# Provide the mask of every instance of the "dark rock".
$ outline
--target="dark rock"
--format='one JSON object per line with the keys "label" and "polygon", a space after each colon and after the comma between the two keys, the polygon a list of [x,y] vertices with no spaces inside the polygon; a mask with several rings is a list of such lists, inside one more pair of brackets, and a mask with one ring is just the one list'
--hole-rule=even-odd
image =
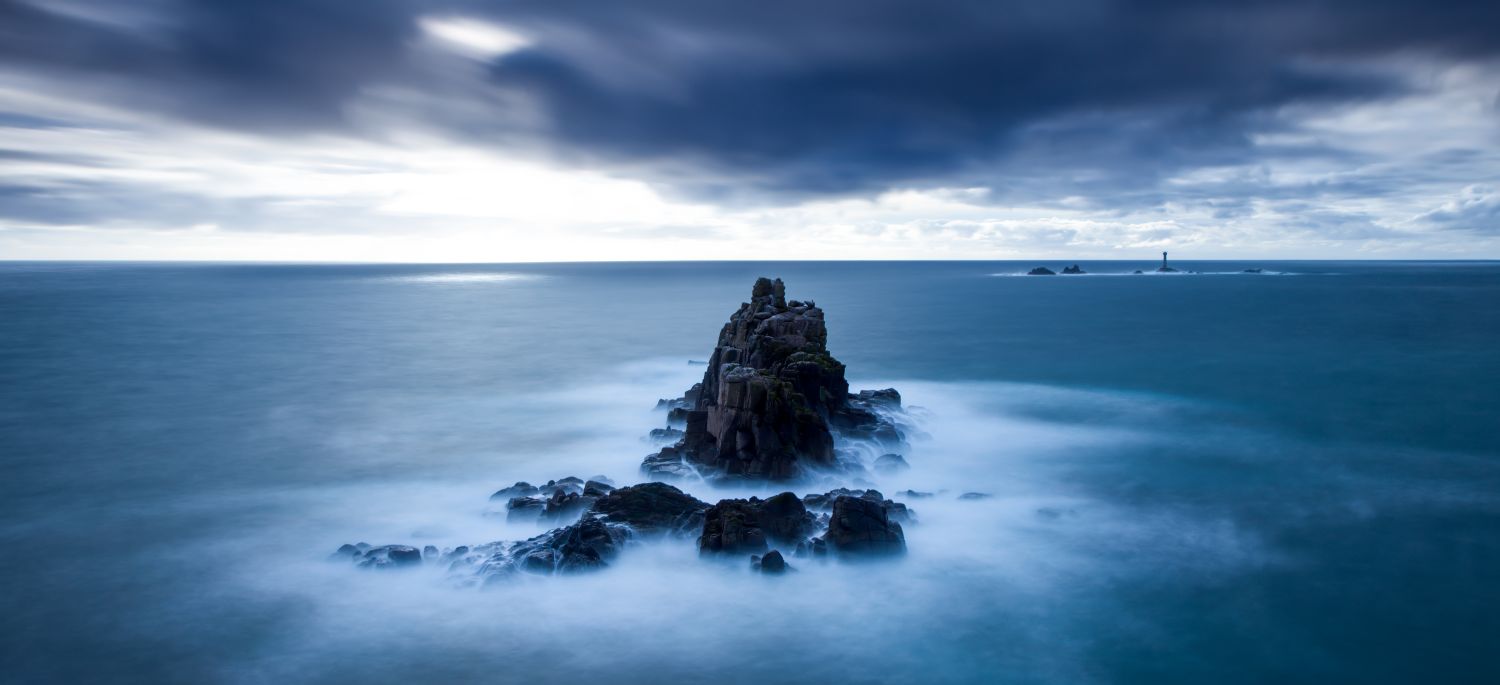
{"label": "dark rock", "polygon": [[517,497],[507,501],[507,522],[525,522],[537,520],[546,508],[547,501],[537,497]]}
{"label": "dark rock", "polygon": [[615,490],[614,486],[592,479],[584,483],[583,495],[586,497],[601,497]]}
{"label": "dark rock", "polygon": [[976,492],[967,492],[962,494],[957,498],[960,500],[967,500],[971,501],[976,500],[982,500],[990,498],[994,496],[988,493]]}
{"label": "dark rock", "polygon": [[582,492],[583,481],[575,477],[568,477],[563,479],[551,480],[538,488],[539,494],[550,496],[560,492],[566,493],[581,494]]}
{"label": "dark rock", "polygon": [[1061,273],[1065,275],[1079,275],[1087,273],[1076,264],[1073,265],[1068,267],[1065,267]]}
{"label": "dark rock", "polygon": [[1243,274],[1244,273],[1258,274],[1263,273],[1263,269],[1259,268],[1250,268],[1243,270]]}
{"label": "dark rock", "polygon": [[768,541],[794,545],[803,541],[818,528],[818,520],[793,493],[785,492],[764,500],[756,498],[722,500],[706,511],[703,532],[699,539],[700,553],[738,553],[757,552],[765,549]]}
{"label": "dark rock", "polygon": [[884,498],[882,494],[876,489],[858,490],[853,490],[845,488],[839,488],[823,494],[811,494],[804,497],[803,502],[810,510],[819,511],[831,511],[834,504],[839,497],[855,497],[875,503],[885,509],[889,518],[896,522],[910,521],[915,518],[913,514],[905,504]]}
{"label": "dark rock", "polygon": [[651,441],[659,443],[674,443],[683,438],[685,434],[684,432],[675,428],[667,427],[669,428],[657,428],[650,431],[648,436]]}
{"label": "dark rock", "polygon": [[703,531],[698,542],[700,554],[720,553],[733,554],[762,551],[766,549],[765,532],[759,528],[756,508],[746,500],[723,500],[706,511]]}
{"label": "dark rock", "polygon": [[422,564],[422,552],[414,547],[403,545],[386,545],[371,548],[363,552],[357,559],[357,565],[363,568],[387,569],[416,567]]}
{"label": "dark rock", "polygon": [[[641,469],[649,477],[680,477],[696,470],[708,479],[788,480],[801,476],[808,467],[829,467],[835,463],[831,426],[851,404],[844,366],[826,350],[827,332],[822,311],[811,302],[787,303],[782,282],[763,278],[756,281],[750,302],[742,304],[722,329],[702,381],[683,395],[687,408],[673,408],[669,414],[669,427],[681,427],[684,434],[677,443],[647,458]],[[865,427],[873,435],[883,421],[880,417],[869,413],[842,417],[844,425]],[[882,435],[900,440],[893,427]],[[884,395],[869,401],[890,399]],[[900,396],[889,390],[898,403]]]}
{"label": "dark rock", "polygon": [[890,520],[886,510],[880,503],[869,499],[846,496],[840,496],[834,502],[828,531],[824,537],[831,549],[839,555],[861,555],[866,556],[897,555],[905,553],[904,533],[900,524]]}
{"label": "dark rock", "polygon": [[425,560],[436,560],[440,554],[438,548],[432,545],[426,545],[422,551],[422,558]]}
{"label": "dark rock", "polygon": [[1050,269],[1045,267],[1037,267],[1029,271],[1027,275],[1056,275],[1056,273]]}
{"label": "dark rock", "polygon": [[694,467],[686,462],[676,447],[666,447],[659,452],[648,456],[642,461],[641,472],[645,478],[653,480],[676,480],[697,475]]}
{"label": "dark rock", "polygon": [[610,559],[614,558],[629,534],[623,527],[610,525],[595,517],[589,516],[572,525],[557,529],[518,544],[508,551],[499,553],[486,562],[483,573],[493,574],[509,567],[536,574],[569,573],[604,568]]}
{"label": "dark rock", "polygon": [[586,480],[604,484],[613,487],[617,485],[613,479],[603,475],[595,475]]}
{"label": "dark rock", "polygon": [[909,498],[915,499],[930,498],[934,496],[934,493],[917,491],[909,489],[896,494]]}
{"label": "dark rock", "polygon": [[900,454],[888,453],[877,458],[873,465],[874,471],[885,474],[890,474],[907,470],[911,467]]}
{"label": "dark rock", "polygon": [[557,490],[546,502],[544,507],[538,519],[551,525],[569,523],[576,520],[595,503],[596,498],[561,490]]}
{"label": "dark rock", "polygon": [[893,388],[873,390],[865,390],[861,391],[854,396],[854,399],[874,405],[895,409],[899,409],[901,405],[901,397],[898,391]]}
{"label": "dark rock", "polygon": [[642,535],[668,534],[679,535],[698,532],[702,527],[703,515],[709,505],[667,484],[655,482],[616,489],[594,502],[591,510],[592,514],[609,523],[626,525]]}
{"label": "dark rock", "polygon": [[1144,272],[1140,270],[1137,270],[1133,271],[1133,274],[1143,274]]}
{"label": "dark rock", "polygon": [[760,572],[770,574],[778,574],[786,572],[789,568],[782,554],[777,550],[772,549],[763,556],[758,558],[758,563],[754,565]]}
{"label": "dark rock", "polygon": [[491,501],[507,501],[513,498],[535,495],[541,493],[538,488],[524,481],[502,489],[489,496]]}
{"label": "dark rock", "polygon": [[358,557],[364,552],[353,545],[349,544],[342,544],[331,557],[337,559],[353,559]]}

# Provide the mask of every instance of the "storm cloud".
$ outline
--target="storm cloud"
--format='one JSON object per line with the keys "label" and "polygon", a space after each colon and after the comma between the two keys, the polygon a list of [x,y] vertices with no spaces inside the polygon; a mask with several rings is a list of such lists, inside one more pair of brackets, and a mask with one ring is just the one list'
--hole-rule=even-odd
{"label": "storm cloud", "polygon": [[[980,188],[989,205],[1066,206],[1113,212],[1147,212],[1177,203],[1222,219],[1247,216],[1264,203],[1398,192],[1417,177],[1465,186],[1488,179],[1462,176],[1494,172],[1495,136],[1422,149],[1432,164],[1395,173],[1383,152],[1333,140],[1343,123],[1309,132],[1309,118],[1425,97],[1451,69],[1473,69],[1468,87],[1485,89],[1488,123],[1500,121],[1493,103],[1500,92],[1500,5],[1486,1],[1288,0],[1212,3],[1171,0],[1060,0],[1056,2],[862,1],[719,3],[684,0],[592,2],[573,0],[368,0],[190,1],[0,0],[0,74],[29,87],[199,127],[292,140],[324,136],[386,142],[416,129],[458,145],[641,180],[673,200],[736,208],[783,207],[826,199],[871,198],[894,189]],[[1369,173],[1293,180],[1256,177],[1269,165],[1365,169]],[[465,51],[444,50],[432,28],[445,20],[496,45]],[[0,111],[0,122],[15,127],[60,125],[26,111]],[[34,179],[10,179],[11,197],[37,198]],[[1214,168],[1239,171],[1186,187],[1179,181]],[[1439,210],[1452,194],[1409,209],[1403,221]],[[43,212],[29,200],[21,205],[27,217]]]}

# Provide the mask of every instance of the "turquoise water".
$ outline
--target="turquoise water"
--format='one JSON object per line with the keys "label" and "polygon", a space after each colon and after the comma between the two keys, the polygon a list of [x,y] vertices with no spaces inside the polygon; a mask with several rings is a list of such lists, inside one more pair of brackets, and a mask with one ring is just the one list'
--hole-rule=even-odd
{"label": "turquoise water", "polygon": [[[1177,263],[1200,274],[1129,275],[1148,263],[1082,262],[1089,276],[1022,277],[1035,263],[705,263],[566,265],[362,266],[0,263],[0,537],[9,553],[0,570],[3,679],[15,682],[897,682],[1494,682],[1500,675],[1500,353],[1500,264],[1391,262]],[[535,534],[486,514],[488,493],[510,482],[602,473],[633,482],[657,398],[678,394],[698,376],[719,328],[761,274],[785,279],[790,297],[814,300],[828,312],[831,351],[847,364],[853,387],[899,387],[929,437],[913,441],[911,473],[879,484],[888,494],[911,487],[945,494],[918,502],[906,560],[872,567],[807,566],[777,582],[699,561],[689,545],[646,545],[597,576],[541,579],[484,592],[454,587],[441,573],[365,574],[323,560],[344,541],[455,545]],[[949,496],[969,489],[995,493],[993,500],[958,503]]]}

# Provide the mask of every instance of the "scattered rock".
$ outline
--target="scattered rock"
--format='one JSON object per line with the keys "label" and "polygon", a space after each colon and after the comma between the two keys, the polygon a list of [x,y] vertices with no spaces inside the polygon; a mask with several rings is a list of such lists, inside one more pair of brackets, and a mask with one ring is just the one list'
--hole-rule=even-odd
{"label": "scattered rock", "polygon": [[934,493],[917,491],[910,489],[896,493],[907,498],[918,499],[930,498],[934,496]]}
{"label": "scattered rock", "polygon": [[967,492],[962,494],[957,498],[960,500],[981,500],[993,498],[992,494],[979,492]]}

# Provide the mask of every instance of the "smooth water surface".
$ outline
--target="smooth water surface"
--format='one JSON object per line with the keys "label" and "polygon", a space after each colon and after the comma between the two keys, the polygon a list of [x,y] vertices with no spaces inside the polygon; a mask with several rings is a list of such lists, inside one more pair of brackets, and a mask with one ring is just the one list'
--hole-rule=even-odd
{"label": "smooth water surface", "polygon": [[[1152,263],[1086,263],[1087,276],[1023,277],[1031,263],[722,263],[436,266],[0,263],[0,536],[7,554],[0,569],[3,682],[279,683],[392,682],[1020,683],[1497,682],[1500,661],[1500,264],[1390,262],[1178,263],[1200,274],[1129,274]],[[927,435],[913,440],[910,473],[878,483],[884,492],[924,489],[903,561],[853,566],[802,563],[786,578],[756,577],[739,564],[699,561],[690,543],[643,545],[597,575],[530,579],[484,591],[457,587],[438,570],[376,574],[325,561],[341,542],[454,545],[531,536],[538,532],[487,514],[489,493],[514,481],[600,474],[634,483],[657,398],[678,394],[699,376],[719,328],[761,274],[785,278],[790,298],[813,299],[828,312],[831,351],[849,366],[853,387],[898,387]],[[984,502],[955,501],[966,490],[994,493]]]}

